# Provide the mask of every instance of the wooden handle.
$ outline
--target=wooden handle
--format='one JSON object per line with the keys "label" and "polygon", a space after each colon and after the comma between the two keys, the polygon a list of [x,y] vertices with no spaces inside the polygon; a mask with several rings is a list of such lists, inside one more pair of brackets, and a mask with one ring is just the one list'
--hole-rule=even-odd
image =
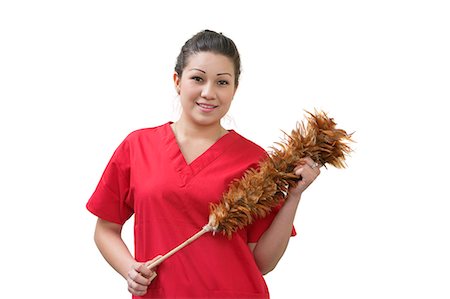
{"label": "wooden handle", "polygon": [[185,241],[155,261],[151,263],[146,263],[146,267],[150,269],[151,269],[159,265],[168,258],[177,252],[197,239],[205,233],[210,231],[211,230],[206,227],[204,227],[204,228]]}

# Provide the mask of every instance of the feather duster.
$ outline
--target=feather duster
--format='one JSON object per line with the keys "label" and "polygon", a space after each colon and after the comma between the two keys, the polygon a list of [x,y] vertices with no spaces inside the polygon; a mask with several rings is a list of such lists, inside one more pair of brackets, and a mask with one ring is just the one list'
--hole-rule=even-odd
{"label": "feather duster", "polygon": [[345,157],[352,151],[348,145],[352,135],[341,129],[336,128],[336,124],[333,119],[328,117],[326,113],[316,111],[315,114],[310,113],[306,123],[299,123],[289,136],[286,132],[284,142],[277,143],[278,148],[272,146],[272,152],[268,157],[259,163],[258,169],[248,169],[241,179],[233,181],[219,203],[210,205],[209,222],[196,234],[169,252],[158,260],[146,266],[153,268],[182,248],[186,246],[207,232],[221,232],[230,238],[234,232],[252,223],[257,219],[265,217],[272,209],[287,199],[289,188],[296,185],[301,178],[294,174],[295,167],[304,164],[302,158],[309,157],[322,166],[329,164],[339,168],[345,168]]}
{"label": "feather duster", "polygon": [[345,168],[345,157],[351,150],[347,143],[351,140],[351,134],[347,134],[344,130],[336,128],[336,123],[323,112],[316,112],[316,114],[308,113],[309,117],[306,125],[301,123],[292,131],[291,136],[285,133],[286,139],[284,143],[278,143],[279,148],[272,147],[272,152],[268,159],[262,161],[257,169],[249,169],[241,179],[233,182],[219,204],[211,204],[209,223],[210,229],[215,232],[219,231],[231,238],[232,233],[250,224],[257,218],[262,218],[287,198],[289,188],[297,184],[300,178],[293,173],[295,167],[302,164],[303,158],[310,157],[318,164],[324,166],[330,164],[338,168]]}

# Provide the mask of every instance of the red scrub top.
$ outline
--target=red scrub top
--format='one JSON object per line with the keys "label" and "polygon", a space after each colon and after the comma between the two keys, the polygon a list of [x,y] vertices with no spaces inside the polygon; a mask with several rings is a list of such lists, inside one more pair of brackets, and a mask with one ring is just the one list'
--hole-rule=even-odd
{"label": "red scrub top", "polygon": [[[104,220],[122,224],[135,213],[135,257],[137,261],[145,262],[160,254],[163,255],[200,230],[208,221],[210,203],[219,201],[233,179],[240,178],[248,167],[257,167],[257,163],[267,155],[263,149],[232,130],[191,163],[187,164],[181,152],[169,123],[158,127],[139,130],[132,133],[123,141],[114,153],[104,172],[96,189],[87,204],[88,210]],[[259,220],[234,234],[230,241],[221,234],[207,233],[162,263],[158,268],[158,276],[152,282],[146,295],[132,298],[229,298],[237,299],[269,298],[267,287],[247,243],[256,242],[269,226],[275,216],[275,212],[267,217]]]}

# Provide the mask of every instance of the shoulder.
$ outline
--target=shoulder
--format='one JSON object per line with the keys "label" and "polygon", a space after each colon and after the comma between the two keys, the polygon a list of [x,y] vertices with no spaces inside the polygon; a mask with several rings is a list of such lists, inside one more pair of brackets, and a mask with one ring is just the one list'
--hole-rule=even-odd
{"label": "shoulder", "polygon": [[153,139],[160,140],[160,138],[165,138],[168,134],[168,130],[170,130],[170,122],[166,123],[158,126],[145,128],[137,129],[133,131],[127,135],[124,141],[128,143],[132,143],[146,141]]}
{"label": "shoulder", "polygon": [[265,151],[262,147],[250,140],[244,137],[235,131],[233,130],[234,131],[230,131],[236,136],[236,140],[242,144],[244,146],[254,150],[257,151],[265,152]]}
{"label": "shoulder", "polygon": [[238,151],[245,155],[249,155],[258,157],[260,159],[264,158],[267,156],[267,152],[262,147],[250,140],[244,137],[235,131],[231,131],[231,132],[235,137],[235,141],[239,146],[234,148]]}
{"label": "shoulder", "polygon": [[125,154],[131,154],[137,151],[143,151],[151,149],[158,149],[166,143],[165,140],[169,138],[170,126],[169,122],[158,126],[138,129],[133,131],[126,136],[122,141],[118,147],[116,151],[121,152]]}

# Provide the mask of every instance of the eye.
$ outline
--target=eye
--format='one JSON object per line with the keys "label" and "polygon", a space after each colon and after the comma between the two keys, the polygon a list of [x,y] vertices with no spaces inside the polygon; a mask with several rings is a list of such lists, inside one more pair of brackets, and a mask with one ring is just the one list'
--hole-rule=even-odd
{"label": "eye", "polygon": [[195,76],[191,77],[191,79],[197,82],[201,82],[204,80],[200,77],[198,76]]}
{"label": "eye", "polygon": [[218,85],[229,85],[229,82],[226,80],[219,80],[218,83]]}

